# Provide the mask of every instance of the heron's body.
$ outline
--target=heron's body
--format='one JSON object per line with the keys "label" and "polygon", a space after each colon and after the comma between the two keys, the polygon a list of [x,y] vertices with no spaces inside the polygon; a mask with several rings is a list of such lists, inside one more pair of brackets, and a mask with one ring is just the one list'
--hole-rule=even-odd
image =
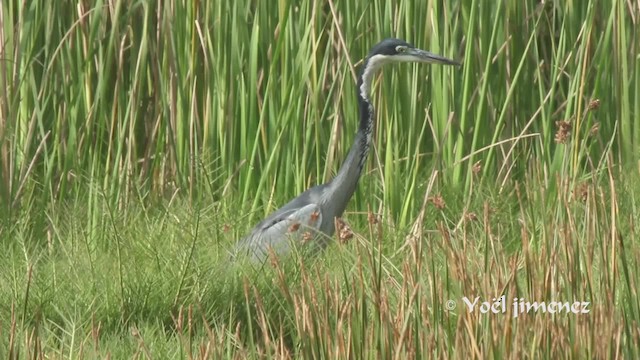
{"label": "heron's body", "polygon": [[254,260],[263,261],[271,251],[277,255],[287,255],[296,244],[304,243],[312,246],[316,250],[324,249],[335,231],[335,219],[341,217],[356,188],[371,145],[374,109],[369,98],[370,85],[374,75],[382,65],[392,62],[420,62],[458,65],[453,61],[416,48],[402,40],[396,39],[386,39],[374,46],[365,60],[358,81],[357,93],[360,116],[359,126],[352,146],[339,172],[330,182],[310,188],[273,213],[253,228],[250,234],[238,242],[234,255],[244,253]]}

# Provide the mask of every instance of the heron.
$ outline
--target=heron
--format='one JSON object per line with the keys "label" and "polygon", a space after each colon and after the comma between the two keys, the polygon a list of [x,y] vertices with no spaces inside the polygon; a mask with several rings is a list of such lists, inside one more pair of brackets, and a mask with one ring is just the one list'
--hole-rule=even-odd
{"label": "heron", "polygon": [[357,99],[359,106],[359,125],[352,145],[342,165],[337,173],[329,182],[312,187],[302,193],[271,214],[253,228],[248,235],[238,241],[232,253],[232,259],[244,255],[254,262],[264,262],[271,253],[279,257],[287,256],[293,249],[302,245],[311,247],[315,252],[325,249],[336,229],[336,220],[342,216],[357,187],[372,141],[372,131],[374,119],[374,107],[370,98],[370,91],[373,77],[382,66],[391,63],[407,62],[449,65],[461,65],[457,61],[420,49],[402,39],[388,38],[374,45],[364,60],[357,82]]}

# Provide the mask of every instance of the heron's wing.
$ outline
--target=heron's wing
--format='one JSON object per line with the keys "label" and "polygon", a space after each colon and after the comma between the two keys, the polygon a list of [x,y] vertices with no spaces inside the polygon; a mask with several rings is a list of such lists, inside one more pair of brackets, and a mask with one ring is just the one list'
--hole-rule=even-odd
{"label": "heron's wing", "polygon": [[264,229],[268,228],[290,216],[295,216],[294,214],[307,206],[319,203],[321,194],[325,191],[326,185],[322,184],[311,188],[302,193],[277,210],[272,213],[261,222],[254,227],[254,232],[258,229]]}
{"label": "heron's wing", "polygon": [[254,228],[251,234],[239,241],[236,247],[236,255],[243,253],[247,254],[255,260],[264,260],[271,250],[280,256],[288,254],[295,243],[302,243],[313,240],[322,222],[322,213],[320,207],[316,204],[308,204],[295,208],[288,204],[270,216]]}

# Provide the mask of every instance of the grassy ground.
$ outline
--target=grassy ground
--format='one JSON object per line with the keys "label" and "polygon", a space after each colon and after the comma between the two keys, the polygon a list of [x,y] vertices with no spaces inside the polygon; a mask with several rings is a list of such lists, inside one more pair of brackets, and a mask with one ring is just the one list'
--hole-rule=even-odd
{"label": "grassy ground", "polygon": [[[637,358],[640,339],[639,265],[640,183],[640,40],[635,29],[640,15],[638,3],[609,0],[576,2],[521,2],[505,5],[470,0],[455,2],[279,2],[253,1],[185,3],[172,0],[165,2],[3,2],[0,8],[0,301],[0,355],[15,358],[446,358],[450,357],[499,358]],[[226,250],[260,218],[309,186],[331,178],[348,150],[357,122],[354,79],[360,59],[374,42],[390,36],[406,38],[421,47],[465,62],[461,69],[404,64],[386,69],[375,84],[376,123],[373,148],[358,190],[344,218],[350,226],[320,258],[294,257],[258,273],[227,262]]]}

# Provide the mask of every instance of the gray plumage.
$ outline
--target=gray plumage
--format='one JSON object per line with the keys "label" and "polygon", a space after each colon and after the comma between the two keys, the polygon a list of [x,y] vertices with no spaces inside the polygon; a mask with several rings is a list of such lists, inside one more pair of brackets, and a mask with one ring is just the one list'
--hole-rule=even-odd
{"label": "gray plumage", "polygon": [[316,251],[324,249],[335,231],[335,219],[341,217],[355,190],[368,154],[372,138],[372,131],[374,116],[374,109],[369,98],[369,93],[373,77],[379,68],[387,63],[400,62],[416,62],[451,65],[460,65],[457,62],[416,48],[412,45],[400,39],[386,39],[374,46],[365,59],[358,81],[357,93],[360,116],[359,126],[352,146],[342,166],[336,176],[328,183],[312,187],[301,194],[257,224],[249,234],[238,242],[233,252],[232,256],[247,255],[252,261],[264,261],[270,252],[280,256],[285,256],[298,244],[304,244]]}

